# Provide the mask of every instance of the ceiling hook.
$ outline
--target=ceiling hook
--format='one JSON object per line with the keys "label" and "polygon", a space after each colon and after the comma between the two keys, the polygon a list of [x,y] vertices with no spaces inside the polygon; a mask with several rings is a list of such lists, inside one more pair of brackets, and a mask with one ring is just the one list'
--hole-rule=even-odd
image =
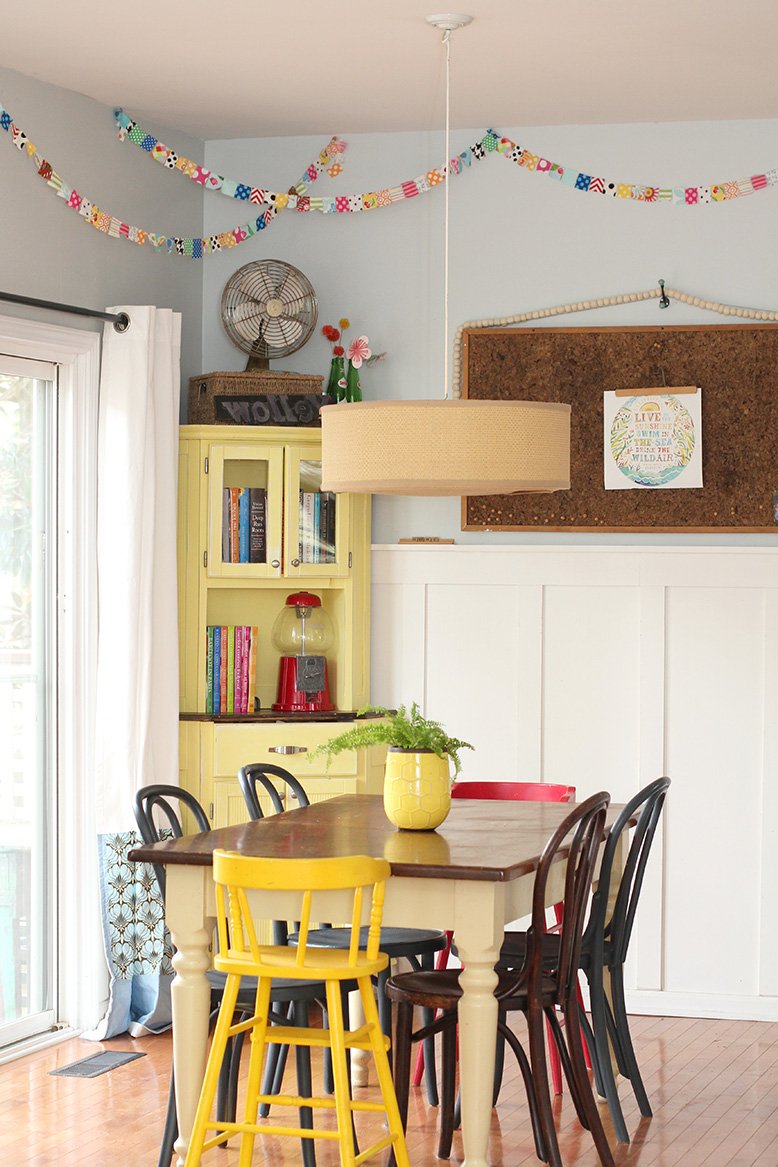
{"label": "ceiling hook", "polygon": [[664,309],[670,306],[670,301],[665,291],[665,281],[659,278],[658,283],[661,295],[660,296],[659,305],[660,309]]}

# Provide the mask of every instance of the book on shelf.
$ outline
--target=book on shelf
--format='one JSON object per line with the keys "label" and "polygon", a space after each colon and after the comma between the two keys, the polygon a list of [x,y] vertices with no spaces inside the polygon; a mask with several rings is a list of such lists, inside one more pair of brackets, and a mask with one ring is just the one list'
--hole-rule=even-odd
{"label": "book on shelf", "polygon": [[244,645],[242,631],[242,627],[236,627],[235,642],[235,673],[234,678],[235,704],[234,713],[243,713],[242,704],[243,651]]}
{"label": "book on shelf", "polygon": [[213,712],[218,713],[222,712],[221,703],[221,686],[220,682],[221,670],[221,626],[215,626],[213,630],[213,680],[212,684],[213,702]]}
{"label": "book on shelf", "polygon": [[265,489],[252,487],[249,491],[249,563],[266,563],[266,507],[267,493]]}
{"label": "book on shelf", "polygon": [[247,487],[238,487],[238,506],[239,516],[238,520],[239,542],[239,563],[249,563],[249,491]]}
{"label": "book on shelf", "polygon": [[240,562],[239,555],[239,512],[238,491],[238,487],[230,487],[230,507],[229,518],[230,540],[230,562],[235,563]]}
{"label": "book on shelf", "polygon": [[254,711],[254,699],[256,695],[256,673],[258,649],[258,626],[219,626],[209,625],[206,629],[206,693],[205,712],[211,714],[243,714]]}
{"label": "book on shelf", "polygon": [[230,492],[230,487],[224,487],[222,493],[222,561],[226,563],[231,562],[230,514],[231,509]]}
{"label": "book on shelf", "polygon": [[300,549],[299,557],[302,563],[314,563],[313,553],[314,543],[314,492],[300,491]]}
{"label": "book on shelf", "polygon": [[214,659],[213,626],[208,626],[206,630],[206,713],[213,713],[213,667]]}
{"label": "book on shelf", "polygon": [[250,639],[249,650],[248,687],[247,712],[253,713],[254,709],[256,694],[256,671],[258,640],[258,626],[251,626],[249,630]]}

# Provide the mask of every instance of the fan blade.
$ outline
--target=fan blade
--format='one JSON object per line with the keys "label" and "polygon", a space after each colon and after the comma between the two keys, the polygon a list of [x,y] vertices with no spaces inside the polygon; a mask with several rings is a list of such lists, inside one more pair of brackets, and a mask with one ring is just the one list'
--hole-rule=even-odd
{"label": "fan blade", "polygon": [[[247,286],[240,289],[242,294],[250,298],[255,298],[257,291],[260,296],[264,296],[264,300],[256,302],[266,302],[275,295],[268,273],[264,267],[260,266],[252,270],[250,280],[246,282]],[[259,283],[259,290],[255,285]]]}
{"label": "fan blade", "polygon": [[282,316],[277,318],[276,322],[283,338],[286,344],[293,344],[298,340],[303,331],[303,324],[298,321],[289,320]]}

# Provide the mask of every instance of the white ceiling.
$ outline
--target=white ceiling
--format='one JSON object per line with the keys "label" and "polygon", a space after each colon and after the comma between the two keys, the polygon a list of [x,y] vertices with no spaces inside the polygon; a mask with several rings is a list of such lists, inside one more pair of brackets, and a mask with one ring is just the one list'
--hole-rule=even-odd
{"label": "white ceiling", "polygon": [[[120,0],[112,5],[69,4],[59,0],[6,0],[0,20],[0,65],[86,95],[109,106],[122,105],[130,114],[207,139],[304,134],[323,135],[440,128],[444,114],[444,55],[439,32],[423,20],[442,0],[274,0]],[[778,118],[776,74],[778,4],[772,0],[472,0],[473,25],[452,35],[452,126],[477,129],[562,124]]]}

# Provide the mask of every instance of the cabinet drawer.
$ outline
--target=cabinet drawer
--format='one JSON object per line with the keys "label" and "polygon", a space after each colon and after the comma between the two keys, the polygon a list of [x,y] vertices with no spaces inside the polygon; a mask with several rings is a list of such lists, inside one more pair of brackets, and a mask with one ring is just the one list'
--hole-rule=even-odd
{"label": "cabinet drawer", "polygon": [[[324,756],[309,763],[307,754],[325,739],[333,737],[347,729],[350,723],[317,723],[295,724],[278,722],[268,725],[215,725],[213,732],[213,775],[236,775],[241,766],[251,763],[267,762],[281,766],[303,780],[310,777],[355,777],[359,772],[360,761],[356,750],[342,752],[333,758],[328,770]],[[297,749],[302,752],[284,753],[285,748]]]}

